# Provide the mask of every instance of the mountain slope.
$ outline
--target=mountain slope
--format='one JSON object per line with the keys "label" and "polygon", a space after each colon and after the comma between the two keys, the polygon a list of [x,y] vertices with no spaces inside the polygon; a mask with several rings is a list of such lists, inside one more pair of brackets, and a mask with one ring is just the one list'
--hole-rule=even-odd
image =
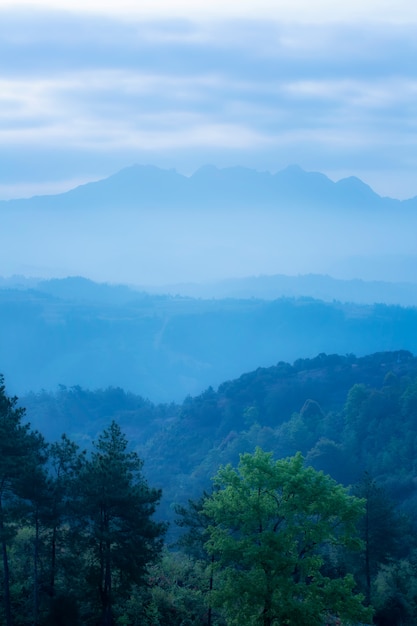
{"label": "mountain slope", "polygon": [[341,280],[325,275],[312,274],[293,276],[275,274],[228,279],[216,282],[177,284],[152,287],[147,287],[148,292],[164,294],[179,295],[197,298],[236,298],[240,299],[255,298],[267,300],[273,300],[282,297],[296,298],[301,297],[308,297],[328,302],[339,301],[344,303],[369,304],[381,303],[404,306],[417,306],[417,283],[395,283],[382,281],[348,280]]}
{"label": "mountain slope", "polygon": [[65,193],[51,196],[41,196],[23,200],[0,201],[0,208],[27,208],[54,207],[58,208],[74,207],[134,206],[138,208],[200,207],[220,205],[229,208],[238,208],[250,206],[309,206],[365,208],[381,209],[385,208],[396,209],[406,206],[417,207],[417,197],[406,202],[379,196],[367,185],[355,177],[346,178],[334,183],[323,174],[303,171],[299,166],[291,166],[274,174],[237,167],[219,169],[213,166],[204,166],[189,177],[182,176],[173,170],[164,170],[151,166],[133,165],[103,180],[82,185]]}
{"label": "mountain slope", "polygon": [[295,165],[275,174],[236,167],[224,169],[206,166],[188,178],[177,173],[150,166],[132,166],[104,180],[78,187],[64,194],[0,203],[0,267],[3,275],[21,274],[25,276],[57,277],[81,275],[96,281],[142,285],[211,281],[264,274],[327,274],[343,278],[404,282],[415,282],[417,263],[415,235],[417,231],[417,197],[406,202],[380,197],[358,179],[350,178],[335,183],[322,174],[304,171]]}
{"label": "mountain slope", "polygon": [[92,388],[119,386],[155,401],[181,401],[186,395],[198,393],[210,385],[214,386],[259,366],[269,366],[280,361],[292,361],[298,357],[310,358],[320,353],[353,353],[359,356],[371,352],[405,349],[417,354],[417,309],[383,305],[363,306],[351,304],[327,303],[305,298],[265,301],[256,299],[238,300],[203,300],[180,297],[154,296],[121,288],[107,288],[89,284],[81,279],[53,281],[35,289],[0,289],[0,370],[8,379],[11,392],[20,395],[26,390],[55,389],[59,384]]}

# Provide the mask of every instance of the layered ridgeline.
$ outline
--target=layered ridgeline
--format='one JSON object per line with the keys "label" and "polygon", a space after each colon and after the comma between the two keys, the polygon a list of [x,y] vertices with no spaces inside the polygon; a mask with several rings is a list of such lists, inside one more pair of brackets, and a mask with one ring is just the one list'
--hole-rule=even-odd
{"label": "layered ridgeline", "polygon": [[[327,623],[351,623],[411,626],[416,623],[415,588],[417,583],[415,524],[416,490],[415,471],[417,375],[417,359],[406,351],[362,357],[327,355],[254,371],[177,405],[156,405],[115,388],[93,392],[76,388],[26,395],[27,416],[1,391],[2,423],[2,508],[5,623],[84,624],[142,623],[170,625],[247,623],[248,617],[267,626],[278,616],[288,623]],[[50,438],[52,429],[64,427],[68,434],[49,446],[34,425]],[[172,521],[165,539],[167,549],[158,559],[166,528],[162,521]],[[245,589],[244,603],[239,597],[240,589]],[[30,418],[32,428],[21,420]]]}
{"label": "layered ridgeline", "polygon": [[[156,402],[182,401],[187,395],[196,395],[209,386],[216,386],[255,368],[272,366],[280,361],[292,362],[298,358],[312,358],[321,353],[354,354],[359,357],[368,353],[395,350],[417,351],[417,309],[379,303],[364,305],[347,302],[326,302],[306,297],[282,297],[282,287],[303,290],[306,294],[317,295],[327,289],[329,295],[337,289],[347,300],[355,295],[351,284],[317,277],[290,279],[268,277],[260,280],[260,288],[267,282],[270,300],[253,298],[239,299],[198,299],[171,295],[152,295],[125,287],[98,284],[79,278],[35,282],[18,279],[4,281],[0,293],[0,344],[1,366],[11,392],[21,396],[25,391],[54,390],[60,385],[85,387],[92,389],[117,386]],[[399,285],[361,283],[356,286],[372,300],[372,294],[394,298],[400,295]],[[416,303],[415,287],[403,285],[403,295]],[[252,278],[247,285],[247,294],[255,286]]]}
{"label": "layered ridgeline", "polygon": [[219,205],[230,208],[242,208],[255,206],[280,208],[305,206],[342,207],[379,210],[385,208],[399,211],[408,208],[417,209],[417,197],[403,201],[380,196],[361,180],[353,176],[334,182],[322,173],[308,172],[295,165],[273,174],[240,167],[233,167],[221,169],[208,165],[198,169],[192,176],[184,176],[173,170],[165,170],[152,166],[132,165],[105,179],[85,184],[64,193],[48,196],[39,196],[28,199],[0,202],[0,210],[6,207],[17,208],[29,207],[33,209],[38,208],[53,207],[57,209],[80,207],[98,208],[128,206],[146,209],[180,207],[208,207],[212,208]]}
{"label": "layered ridgeline", "polygon": [[187,398],[181,403],[156,404],[116,387],[92,391],[80,387],[62,388],[53,393],[42,392],[21,397],[20,401],[27,409],[27,418],[50,440],[55,440],[64,432],[86,448],[113,419],[118,423],[145,462],[146,474],[153,485],[163,488],[161,515],[172,520],[173,504],[186,502],[188,498],[199,498],[204,489],[210,489],[210,479],[221,464],[236,464],[241,453],[254,451],[256,446],[275,453],[276,459],[302,451],[309,463],[347,485],[361,481],[365,472],[390,494],[402,508],[413,512],[417,496],[415,480],[415,449],[417,442],[417,358],[405,351],[372,354],[359,358],[354,356],[322,355],[312,359],[298,359],[292,364],[281,362],[274,366],[253,371],[223,383],[216,389],[210,387],[201,394]]}
{"label": "layered ridgeline", "polygon": [[415,282],[416,259],[414,234],[417,229],[417,198],[402,201],[378,196],[368,185],[353,177],[334,182],[322,174],[304,171],[295,165],[275,174],[235,167],[220,170],[207,165],[188,178],[172,170],[163,170],[149,166],[133,166],[103,180],[82,185],[63,194],[0,202],[0,266],[4,275],[18,274],[47,277],[71,275],[83,275],[96,280],[150,285],[186,281],[217,280],[231,277],[261,274],[289,274],[326,273],[342,277]]}

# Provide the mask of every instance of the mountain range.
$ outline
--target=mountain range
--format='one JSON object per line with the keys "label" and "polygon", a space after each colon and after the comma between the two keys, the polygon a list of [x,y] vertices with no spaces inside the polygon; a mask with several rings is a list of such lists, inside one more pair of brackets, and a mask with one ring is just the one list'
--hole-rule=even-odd
{"label": "mountain range", "polygon": [[416,234],[417,230],[417,197],[404,201],[380,197],[366,184],[353,177],[334,182],[320,173],[306,172],[295,165],[275,174],[236,167],[221,169],[207,165],[189,177],[151,166],[136,165],[125,169],[103,180],[82,185],[62,194],[0,202],[0,274],[4,276],[19,274],[27,277],[60,278],[73,275],[86,277],[94,281],[143,286],[212,282],[253,276],[322,274],[336,278],[386,282],[415,283],[417,274]]}
{"label": "mountain range", "polygon": [[417,307],[417,283],[395,283],[380,281],[348,280],[339,280],[326,275],[309,274],[296,276],[278,275],[261,275],[203,283],[181,283],[151,286],[139,286],[132,288],[126,285],[111,285],[104,283],[99,284],[80,277],[69,277],[65,279],[45,280],[20,276],[0,277],[0,289],[25,290],[33,290],[68,301],[90,303],[104,303],[118,305],[125,305],[145,294],[164,296],[182,297],[194,299],[238,299],[242,300],[255,299],[268,301],[280,298],[310,298],[330,303],[334,302],[369,305],[377,304],[396,305],[406,307]]}
{"label": "mountain range", "polygon": [[204,166],[188,177],[171,170],[165,170],[149,165],[132,165],[105,179],[85,184],[61,194],[5,201],[0,202],[0,209],[7,207],[37,207],[118,206],[122,205],[146,208],[187,207],[220,206],[234,208],[251,206],[286,207],[309,206],[390,209],[417,208],[417,197],[402,201],[380,196],[361,180],[353,176],[334,182],[322,173],[305,171],[295,164],[274,174],[241,167],[232,167],[221,169],[211,165]]}
{"label": "mountain range", "polygon": [[255,298],[265,300],[273,300],[280,297],[293,298],[307,297],[327,302],[339,301],[344,303],[369,304],[381,303],[395,305],[417,307],[417,283],[405,282],[398,283],[382,281],[348,280],[339,280],[327,275],[307,274],[294,276],[282,275],[263,275],[221,280],[216,282],[198,283],[183,283],[143,287],[148,293],[178,295],[194,298],[233,298],[242,299]]}

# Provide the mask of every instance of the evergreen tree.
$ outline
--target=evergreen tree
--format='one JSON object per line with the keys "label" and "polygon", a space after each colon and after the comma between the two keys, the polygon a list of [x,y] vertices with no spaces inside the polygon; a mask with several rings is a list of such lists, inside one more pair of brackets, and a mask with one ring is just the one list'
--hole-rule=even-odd
{"label": "evergreen tree", "polygon": [[395,510],[393,503],[367,472],[361,481],[354,489],[354,494],[364,499],[365,509],[363,517],[359,520],[358,527],[359,534],[363,542],[363,549],[358,554],[356,560],[358,564],[357,570],[365,591],[366,602],[370,604],[372,600],[371,596],[372,580],[376,577],[380,565],[389,563],[390,559],[403,557],[412,549],[412,533],[408,519]]}
{"label": "evergreen tree", "polygon": [[204,511],[204,505],[205,501],[209,496],[208,492],[204,492],[202,497],[197,500],[188,499],[187,506],[176,504],[174,508],[177,517],[175,520],[176,525],[185,530],[178,539],[175,545],[181,548],[187,555],[196,560],[205,560],[209,559],[205,544],[208,538],[208,527],[210,523],[210,519]]}
{"label": "evergreen tree", "polygon": [[[44,443],[41,436],[31,431],[30,425],[22,422],[25,413],[25,409],[17,407],[17,397],[7,397],[3,376],[0,374],[0,537],[2,554],[3,576],[3,592],[4,620],[7,626],[11,626],[13,622],[10,586],[11,580],[9,561],[9,550],[23,514],[29,510],[25,507],[20,506],[32,499],[36,500],[35,493],[43,479],[43,473],[42,466],[45,460],[43,455]],[[36,620],[38,598],[36,569],[38,560],[37,552],[39,535],[35,534],[34,577],[34,611]],[[37,507],[31,510],[34,514],[33,521],[34,525],[38,520]]]}
{"label": "evergreen tree", "polygon": [[103,432],[95,444],[91,457],[86,463],[80,475],[80,502],[83,522],[87,564],[87,579],[94,591],[98,594],[97,599],[101,614],[100,625],[107,626],[114,624],[113,607],[115,597],[128,592],[133,583],[141,584],[148,564],[154,561],[162,546],[162,540],[165,530],[165,524],[155,522],[152,518],[155,508],[161,497],[161,491],[149,487],[142,474],[142,462],[136,453],[127,451],[127,440],[116,423],[112,422],[109,428]]}
{"label": "evergreen tree", "polygon": [[[203,495],[198,501],[188,500],[188,506],[177,505],[174,510],[179,517],[176,520],[176,525],[187,530],[178,540],[176,545],[182,548],[185,553],[193,559],[195,563],[200,562],[205,566],[208,573],[208,578],[206,588],[201,590],[205,593],[211,594],[213,589],[214,575],[214,554],[209,555],[206,544],[209,538],[209,532],[210,518],[204,509],[205,500],[210,496],[205,491]],[[212,622],[212,608],[209,597],[206,625],[211,626]]]}
{"label": "evergreen tree", "polygon": [[78,531],[76,502],[78,494],[79,477],[85,461],[85,451],[80,452],[79,446],[64,434],[59,441],[51,444],[49,451],[49,507],[44,511],[43,521],[47,529],[45,567],[46,579],[44,585],[49,601],[49,619],[51,624],[60,623],[61,618],[66,625],[65,614],[72,616],[72,625],[76,625],[76,595],[80,595],[82,588],[79,573],[82,568],[82,564],[79,552],[76,548],[77,544],[76,534]]}
{"label": "evergreen tree", "polygon": [[32,557],[30,570],[26,572],[26,578],[32,590],[31,622],[35,625],[39,623],[39,619],[41,599],[41,590],[44,586],[41,563],[46,529],[43,523],[51,504],[50,483],[45,465],[47,460],[47,446],[42,436],[38,433],[31,432],[27,434],[26,442],[28,455],[25,462],[22,466],[16,484],[16,493],[20,499],[20,505],[16,510],[16,520],[21,528],[27,528],[31,530],[29,544]]}

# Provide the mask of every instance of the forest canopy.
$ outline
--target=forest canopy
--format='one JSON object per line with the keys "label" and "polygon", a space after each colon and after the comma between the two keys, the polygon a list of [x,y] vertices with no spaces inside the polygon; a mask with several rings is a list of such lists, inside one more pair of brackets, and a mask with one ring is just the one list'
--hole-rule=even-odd
{"label": "forest canopy", "polygon": [[[274,547],[288,545],[286,611],[297,610],[290,601],[293,585],[302,585],[292,598],[304,597],[303,611],[313,590],[318,613],[311,612],[310,621],[349,615],[365,621],[364,607],[374,608],[374,624],[414,624],[417,617],[414,591],[417,587],[415,531],[415,405],[417,373],[416,358],[404,351],[363,357],[328,355],[257,370],[179,404],[157,405],[117,388],[90,391],[77,387],[29,395],[19,400],[7,395],[3,379],[1,387],[1,462],[2,620],[7,626],[31,623],[46,624],[130,624],[176,626],[183,624],[234,624],[234,620],[275,619],[272,607],[283,606],[274,593],[269,594],[270,605],[250,601],[234,604],[237,585],[254,589],[270,566],[274,590],[284,584],[276,577],[283,562],[263,559],[262,552],[275,553]],[[254,489],[255,476],[271,479],[276,472],[281,478],[273,487]],[[67,434],[51,438],[52,427],[63,425]],[[304,497],[287,498],[290,484]],[[311,534],[313,550],[300,541]],[[309,527],[310,517],[318,515],[319,525]],[[353,604],[337,601],[346,593]],[[332,535],[332,524],[337,518],[339,531]],[[292,613],[289,624],[301,619]],[[294,512],[291,502],[303,504]],[[330,494],[328,500],[316,494]]]}

